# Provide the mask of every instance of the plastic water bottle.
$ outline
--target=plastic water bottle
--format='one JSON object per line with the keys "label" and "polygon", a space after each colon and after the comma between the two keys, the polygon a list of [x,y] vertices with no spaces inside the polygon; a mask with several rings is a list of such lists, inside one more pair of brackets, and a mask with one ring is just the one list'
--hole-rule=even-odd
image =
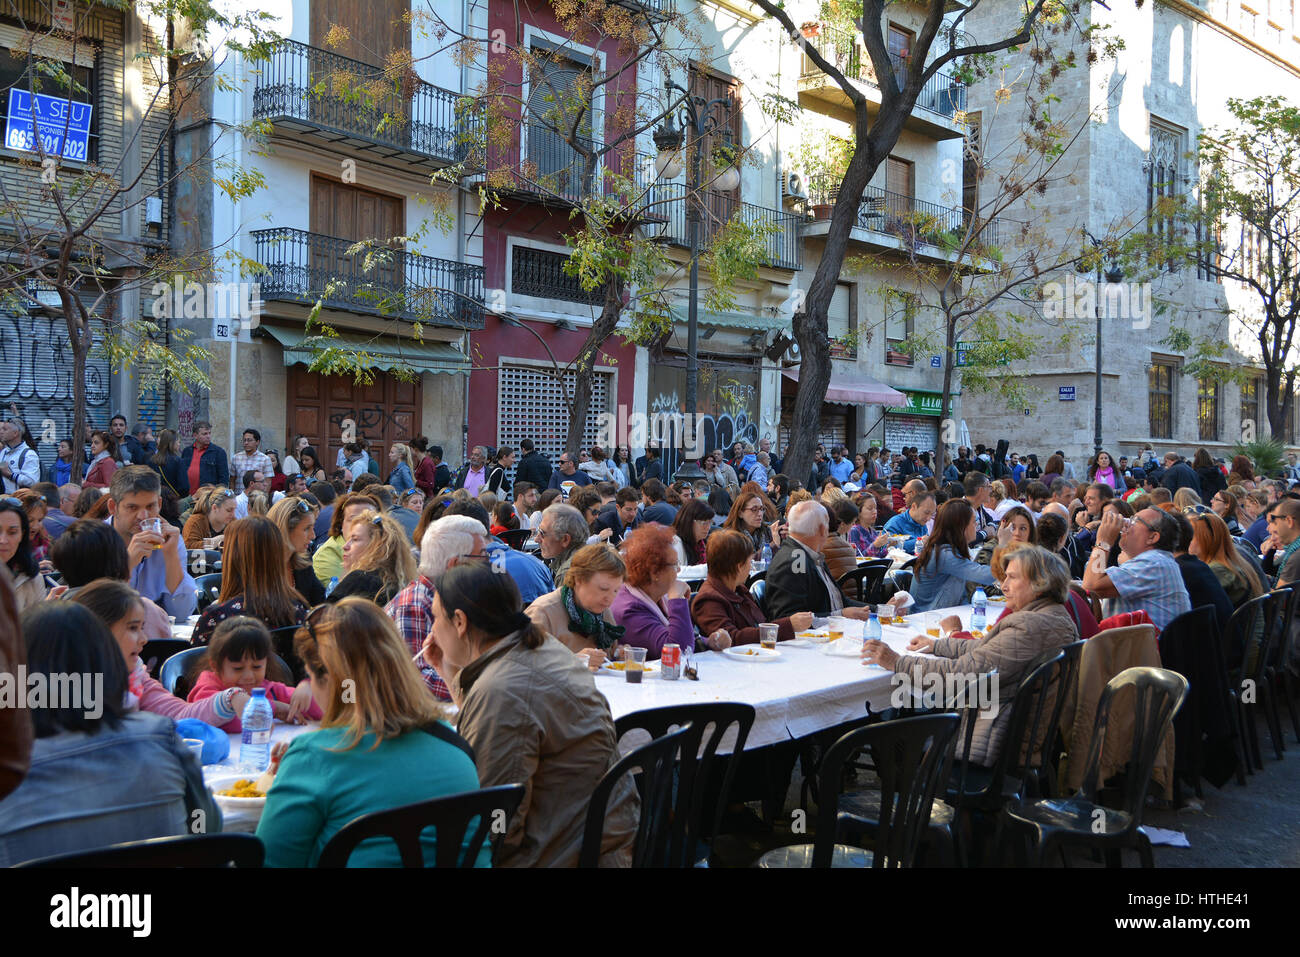
{"label": "plastic water bottle", "polygon": [[772,551],[770,545],[766,542],[763,543],[760,553],[760,560],[762,563],[764,570],[769,566],[772,556]]}
{"label": "plastic water bottle", "polygon": [[882,631],[878,616],[875,613],[871,613],[866,623],[864,631],[864,641],[877,640],[881,640],[882,636]]}
{"label": "plastic water bottle", "polygon": [[266,688],[254,688],[241,716],[242,734],[240,752],[240,765],[261,772],[269,766],[273,714],[271,705],[266,696]]}
{"label": "plastic water bottle", "polygon": [[973,610],[971,621],[972,632],[984,632],[987,619],[987,597],[982,588],[977,588],[972,599]]}
{"label": "plastic water bottle", "polygon": [[339,581],[338,576],[332,576],[326,587],[325,592],[327,597],[333,592]]}

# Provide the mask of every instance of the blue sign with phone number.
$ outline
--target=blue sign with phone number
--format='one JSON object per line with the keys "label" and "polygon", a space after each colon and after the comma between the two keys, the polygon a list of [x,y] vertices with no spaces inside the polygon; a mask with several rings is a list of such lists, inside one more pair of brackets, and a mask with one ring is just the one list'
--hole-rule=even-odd
{"label": "blue sign with phone number", "polygon": [[38,152],[35,137],[39,133],[42,149],[46,155],[84,162],[88,159],[88,149],[93,105],[14,88],[10,90],[6,125],[5,146],[10,149],[27,152]]}

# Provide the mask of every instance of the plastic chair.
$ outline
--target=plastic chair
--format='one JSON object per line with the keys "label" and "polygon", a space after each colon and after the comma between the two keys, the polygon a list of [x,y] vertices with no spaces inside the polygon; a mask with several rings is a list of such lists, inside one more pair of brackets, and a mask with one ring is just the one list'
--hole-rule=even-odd
{"label": "plastic chair", "polygon": [[1267,674],[1273,645],[1279,634],[1286,604],[1291,601],[1291,589],[1284,587],[1245,602],[1235,611],[1229,623],[1233,648],[1242,647],[1238,664],[1229,670],[1229,686],[1235,693],[1241,720],[1241,729],[1249,746],[1249,752],[1257,769],[1264,769],[1256,725],[1256,709],[1261,706],[1268,723],[1277,760],[1282,760],[1281,728],[1271,696]]}
{"label": "plastic chair", "polygon": [[752,588],[755,583],[765,581],[766,573],[766,568],[765,570],[753,572],[747,579],[744,586],[752,591]]}
{"label": "plastic chair", "polygon": [[[1281,694],[1287,706],[1296,738],[1300,743],[1300,713],[1297,709],[1297,698],[1296,677],[1291,668],[1295,652],[1295,639],[1293,625],[1300,602],[1300,588],[1291,587],[1292,597],[1287,604],[1274,649],[1273,660],[1268,669],[1268,674],[1273,692]],[[1269,700],[1277,701],[1274,696]]]}
{"label": "plastic chair", "polygon": [[[1157,752],[1188,692],[1188,682],[1182,675],[1162,669],[1142,667],[1128,669],[1111,679],[1101,695],[1083,787],[1078,796],[1031,801],[1013,800],[1007,804],[998,826],[1029,834],[1032,841],[1035,867],[1043,864],[1051,850],[1067,844],[1083,844],[1107,852],[1107,864],[1119,867],[1121,849],[1136,848],[1144,868],[1154,866],[1150,841],[1139,828]],[[1119,811],[1097,803],[1101,757],[1110,709],[1118,692],[1131,687],[1134,693],[1133,711],[1135,720],[1132,747],[1125,777],[1123,808]]]}
{"label": "plastic chair", "polygon": [[[1159,643],[1162,666],[1189,678],[1189,697],[1174,719],[1175,760],[1174,771],[1175,804],[1181,804],[1181,791],[1184,780],[1191,783],[1198,797],[1204,796],[1200,781],[1206,767],[1201,712],[1215,703],[1209,696],[1222,694],[1225,686],[1209,687],[1199,679],[1208,669],[1201,663],[1202,656],[1208,652],[1218,656],[1217,647],[1220,641],[1215,610],[1212,605],[1204,605],[1176,617],[1162,630]],[[1239,762],[1245,757],[1240,754],[1241,742],[1234,733],[1234,744]],[[1214,647],[1205,645],[1208,640]]]}
{"label": "plastic chair", "polygon": [[139,655],[151,676],[157,678],[161,667],[170,657],[189,649],[191,645],[187,640],[175,638],[148,640]]}
{"label": "plastic chair", "polygon": [[497,537],[512,549],[523,551],[525,545],[529,540],[533,533],[533,529],[522,528],[504,531]]}
{"label": "plastic chair", "polygon": [[[948,713],[887,721],[856,729],[843,736],[830,748],[822,762],[815,843],[778,848],[763,855],[756,864],[760,868],[809,867],[912,867],[922,835],[927,827],[944,760],[959,720],[957,715]],[[870,751],[879,778],[882,810],[878,822],[864,821],[838,810],[844,764],[863,748]],[[841,828],[866,828],[875,827],[874,848],[870,850],[836,843]]]}
{"label": "plastic chair", "polygon": [[[841,576],[834,582],[845,596],[863,603],[876,604],[883,600],[881,594],[885,578],[893,563],[886,559],[867,562]],[[851,585],[855,592],[851,596],[847,587]]]}
{"label": "plastic chair", "polygon": [[764,572],[764,578],[754,581],[748,585],[748,589],[752,597],[762,606],[765,594],[765,589],[766,585]]}
{"label": "plastic chair", "polygon": [[169,693],[175,694],[177,682],[190,671],[207,652],[206,646],[192,647],[171,656],[163,663],[160,673],[159,680]]}
{"label": "plastic chair", "polygon": [[[474,868],[484,843],[492,832],[504,834],[525,793],[524,784],[511,784],[467,792],[362,815],[345,825],[322,850],[317,863],[318,868],[340,868],[345,866],[358,844],[370,838],[389,837],[397,844],[403,868],[426,868],[421,839],[422,832],[432,826],[437,832],[435,868]],[[465,847],[466,835],[472,824],[473,830]]]}
{"label": "plastic chair", "polygon": [[684,741],[691,734],[692,726],[688,723],[677,730],[654,740],[623,757],[604,775],[591,796],[578,863],[579,867],[592,868],[597,866],[602,852],[604,825],[610,798],[615,788],[632,769],[640,769],[640,815],[633,852],[633,867],[667,867],[670,854],[673,770]]}
{"label": "plastic chair", "polygon": [[[690,726],[690,732],[682,741],[669,851],[669,866],[693,867],[699,859],[697,848],[706,833],[710,841],[718,834],[722,817],[728,802],[737,761],[732,758],[741,754],[757,714],[752,706],[740,703],[724,702],[664,707],[631,713],[615,720],[616,735],[619,740],[634,730],[646,731],[653,738],[663,737],[675,726]],[[720,789],[713,807],[704,807],[710,782],[720,763],[722,768]],[[721,740],[733,726],[737,734],[730,754],[719,758],[716,753]],[[705,740],[705,732],[711,727],[711,732]]]}
{"label": "plastic chair", "polygon": [[198,868],[233,867],[256,868],[263,866],[264,845],[254,834],[222,833],[159,838],[118,844],[103,848],[36,859],[15,865],[22,868],[164,868],[183,867]]}
{"label": "plastic chair", "polygon": [[210,604],[216,601],[220,593],[222,577],[220,573],[202,575],[195,579],[195,583],[197,591],[197,605],[196,610],[200,613]]}

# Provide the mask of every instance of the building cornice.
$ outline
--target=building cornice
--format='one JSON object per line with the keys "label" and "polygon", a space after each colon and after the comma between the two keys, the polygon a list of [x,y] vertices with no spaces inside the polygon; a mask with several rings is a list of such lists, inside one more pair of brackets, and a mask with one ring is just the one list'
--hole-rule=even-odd
{"label": "building cornice", "polygon": [[1167,7],[1211,28],[1253,50],[1294,75],[1300,78],[1300,66],[1285,58],[1219,20],[1211,13],[1185,0],[1160,0],[1160,5]]}

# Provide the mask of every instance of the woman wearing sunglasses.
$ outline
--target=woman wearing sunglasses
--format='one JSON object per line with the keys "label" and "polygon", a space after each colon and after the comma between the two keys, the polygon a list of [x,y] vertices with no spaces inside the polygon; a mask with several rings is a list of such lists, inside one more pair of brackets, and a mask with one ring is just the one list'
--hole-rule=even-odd
{"label": "woman wearing sunglasses", "polygon": [[271,507],[267,516],[280,530],[290,550],[289,561],[290,574],[295,588],[313,607],[326,599],[324,588],[316,577],[310,559],[310,547],[315,535],[316,510],[303,498],[291,497],[282,499]]}
{"label": "woman wearing sunglasses", "polygon": [[0,499],[0,563],[4,564],[12,575],[18,612],[44,599],[46,590],[45,581],[39,570],[39,565],[33,551],[29,520],[26,507],[20,499],[12,496],[5,496]]}
{"label": "woman wearing sunglasses", "polygon": [[331,603],[353,595],[366,598],[382,606],[393,600],[416,576],[417,572],[410,541],[401,525],[390,517],[367,510],[344,523],[343,567],[345,574],[328,598]]}
{"label": "woman wearing sunglasses", "polygon": [[226,488],[214,487],[200,493],[193,512],[183,526],[182,537],[187,549],[200,549],[221,550],[226,529],[235,519],[236,497],[234,492]]}

